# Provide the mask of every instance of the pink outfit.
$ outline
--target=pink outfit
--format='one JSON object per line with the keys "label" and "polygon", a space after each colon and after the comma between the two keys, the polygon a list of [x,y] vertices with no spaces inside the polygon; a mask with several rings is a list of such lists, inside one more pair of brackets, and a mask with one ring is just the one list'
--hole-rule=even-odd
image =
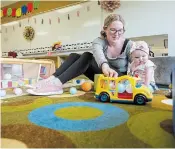
{"label": "pink outfit", "polygon": [[[133,61],[130,65],[128,71],[129,74],[130,72],[133,76],[137,76],[140,77],[145,83],[145,78],[146,68],[153,67],[154,67],[154,70],[156,69],[156,65],[150,60],[148,60],[145,64],[141,64],[137,66],[136,67],[134,62]],[[153,73],[151,77],[151,82],[155,83],[154,75],[154,71]]]}

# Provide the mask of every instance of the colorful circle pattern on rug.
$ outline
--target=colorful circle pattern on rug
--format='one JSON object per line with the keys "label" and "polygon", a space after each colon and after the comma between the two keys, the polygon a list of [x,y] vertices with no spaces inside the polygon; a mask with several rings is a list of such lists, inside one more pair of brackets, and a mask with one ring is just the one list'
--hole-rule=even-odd
{"label": "colorful circle pattern on rug", "polygon": [[[85,102],[66,102],[68,103],[59,104],[55,104],[42,107],[32,111],[33,112],[29,113],[28,117],[31,122],[41,126],[56,130],[73,131],[94,131],[101,130],[109,128],[112,128],[121,124],[122,124],[128,120],[129,116],[129,114],[124,110],[118,107],[108,104],[101,103]],[[55,115],[55,111],[56,111],[63,108],[71,107],[81,107],[83,106],[90,107],[100,109],[98,110],[104,111],[102,115],[95,118],[88,119],[84,120],[73,120],[61,118]]]}
{"label": "colorful circle pattern on rug", "polygon": [[[4,144],[4,148],[25,148],[25,145],[27,149],[32,148],[75,148],[76,146],[69,137],[62,133],[54,130],[42,127],[35,125],[16,124],[15,124],[12,124],[8,125],[2,125],[1,127],[2,129],[1,134],[2,138],[10,139],[8,142],[8,147],[7,144]],[[22,142],[20,143],[15,141],[15,142],[12,140],[17,140]],[[6,142],[2,142],[2,145],[7,142],[6,140]],[[23,143],[23,147],[18,145],[22,145]]]}
{"label": "colorful circle pattern on rug", "polygon": [[100,109],[85,106],[79,107],[75,106],[77,107],[70,107],[62,108],[58,110],[55,111],[55,115],[59,117],[60,118],[62,118],[70,120],[82,120],[95,118],[102,115],[103,113],[103,111],[99,110]]}

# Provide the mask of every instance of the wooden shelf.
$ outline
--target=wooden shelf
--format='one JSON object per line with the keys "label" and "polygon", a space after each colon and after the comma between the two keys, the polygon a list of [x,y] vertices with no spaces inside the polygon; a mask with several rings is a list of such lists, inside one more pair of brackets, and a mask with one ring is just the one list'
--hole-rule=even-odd
{"label": "wooden shelf", "polygon": [[44,64],[50,64],[52,63],[48,61],[36,60],[29,60],[25,59],[13,58],[0,58],[1,63],[10,64],[18,64],[29,63]]}
{"label": "wooden shelf", "polygon": [[[40,77],[40,71],[42,66],[46,67],[46,74],[44,75],[48,76],[52,75],[55,71],[55,65],[53,61],[49,60],[31,60],[25,59],[9,58],[0,58],[1,64],[1,68],[2,78],[4,75],[5,70],[3,69],[7,68],[2,66],[5,64],[11,64],[13,65],[18,64],[22,65],[22,78],[24,78],[28,79],[33,78],[37,80],[38,81]],[[7,72],[14,76],[13,72],[10,70]],[[13,79],[15,80],[14,77]]]}
{"label": "wooden shelf", "polygon": [[29,58],[39,58],[52,57],[59,56],[60,57],[64,57],[68,56],[72,53],[76,53],[81,54],[85,52],[92,52],[92,49],[83,49],[79,50],[70,50],[55,52],[51,52],[52,54],[53,55],[49,56],[48,57],[47,52],[43,53],[37,53],[31,54],[27,54],[21,57],[17,57],[22,59]]}
{"label": "wooden shelf", "polygon": [[17,58],[20,59],[33,59],[37,60],[36,59],[40,60],[45,59],[50,59],[54,61],[55,63],[56,68],[59,68],[61,64],[61,59],[63,59],[67,57],[72,53],[76,53],[81,54],[85,52],[92,52],[92,49],[83,49],[79,50],[69,50],[56,52],[52,52],[52,55],[50,56],[48,56],[46,52],[44,53],[39,53],[35,54],[37,53],[31,55],[27,54],[21,57],[18,56]]}

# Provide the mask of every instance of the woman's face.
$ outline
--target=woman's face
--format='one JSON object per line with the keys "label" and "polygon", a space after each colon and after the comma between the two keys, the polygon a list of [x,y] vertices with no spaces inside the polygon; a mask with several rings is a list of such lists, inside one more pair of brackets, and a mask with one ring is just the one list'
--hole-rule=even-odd
{"label": "woman's face", "polygon": [[123,35],[124,33],[124,27],[122,22],[118,21],[115,21],[113,22],[109,25],[105,31],[106,33],[108,42],[116,42],[120,39],[124,37]]}

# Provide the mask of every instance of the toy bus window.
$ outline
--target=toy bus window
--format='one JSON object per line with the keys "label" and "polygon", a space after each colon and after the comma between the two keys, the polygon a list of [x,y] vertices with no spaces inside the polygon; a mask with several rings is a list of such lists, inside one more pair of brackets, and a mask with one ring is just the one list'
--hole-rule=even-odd
{"label": "toy bus window", "polygon": [[132,86],[129,80],[128,79],[124,79],[120,81],[119,80],[118,87],[118,97],[120,98],[131,99],[132,97],[133,91],[132,90]]}
{"label": "toy bus window", "polygon": [[144,81],[139,80],[136,82],[136,86],[134,87],[139,88],[142,86],[143,82]]}
{"label": "toy bus window", "polygon": [[107,89],[108,88],[108,84],[107,80],[103,79],[101,79],[100,82],[100,87],[103,89]]}
{"label": "toy bus window", "polygon": [[111,90],[115,90],[116,88],[116,81],[114,80],[110,80],[109,85],[109,89]]}
{"label": "toy bus window", "polygon": [[110,80],[109,83],[109,89],[112,95],[115,96],[116,90],[116,81],[114,80]]}

